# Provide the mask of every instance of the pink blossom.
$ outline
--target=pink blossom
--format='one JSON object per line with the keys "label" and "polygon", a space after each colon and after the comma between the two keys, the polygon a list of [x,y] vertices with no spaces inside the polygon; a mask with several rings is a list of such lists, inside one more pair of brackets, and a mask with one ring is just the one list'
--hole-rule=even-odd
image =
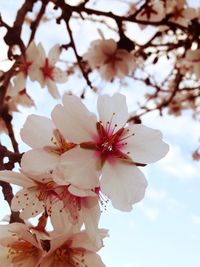
{"label": "pink blossom", "polygon": [[167,3],[169,6],[167,10],[171,16],[170,21],[172,21],[185,27],[189,27],[188,26],[191,22],[191,20],[195,18],[197,16],[196,14],[196,10],[193,8],[188,7],[185,0],[174,1],[168,0]]}
{"label": "pink blossom", "polygon": [[[30,96],[26,93],[26,90],[17,91],[16,89],[11,82],[10,82],[7,89],[5,99],[4,101],[8,108],[8,112],[11,116],[13,112],[19,112],[18,107],[18,105],[21,105],[25,107],[30,107],[34,106],[34,103]],[[0,132],[3,132],[8,133],[6,124],[5,123],[3,119],[4,118],[0,118]]]}
{"label": "pink blossom", "polygon": [[165,15],[163,3],[160,1],[148,1],[147,3],[138,14],[136,18],[137,18],[138,21],[154,21],[152,22],[161,21],[164,17]]}
{"label": "pink blossom", "polygon": [[[63,105],[57,105],[52,112],[52,117],[54,122],[58,129],[62,132],[64,137],[74,143],[80,145],[63,154],[62,153],[60,166],[62,167],[66,177],[66,181],[70,176],[70,181],[78,187],[85,189],[90,185],[94,185],[94,170],[100,174],[100,188],[112,201],[114,207],[126,211],[131,210],[132,204],[142,199],[144,194],[147,183],[142,172],[138,169],[137,165],[142,165],[154,162],[165,156],[168,150],[168,145],[161,140],[162,136],[160,131],[149,128],[139,124],[131,125],[127,125],[128,113],[125,97],[120,94],[116,94],[111,97],[107,95],[99,96],[98,101],[98,107],[99,119],[92,113],[87,110],[78,97],[70,96],[65,94],[63,100]],[[87,177],[87,185],[85,185],[85,177]]]}
{"label": "pink blossom", "polygon": [[19,223],[14,223],[7,225],[0,225],[0,254],[1,266],[18,267],[36,267],[40,266],[41,260],[45,253],[42,248],[40,243],[36,237],[29,229],[26,225]]}
{"label": "pink blossom", "polygon": [[20,211],[20,217],[25,220],[38,215],[45,211],[46,211],[51,220],[52,225],[57,232],[63,232],[63,229],[67,230],[74,226],[79,229],[83,222],[87,231],[91,238],[95,237],[100,215],[100,210],[97,197],[94,192],[87,190],[81,190],[69,184],[61,185],[57,184],[48,176],[43,175],[33,176],[22,173],[20,173],[9,171],[0,171],[0,180],[15,184],[24,187],[14,195],[11,207],[13,211]]}
{"label": "pink blossom", "polygon": [[200,79],[200,49],[193,50],[189,49],[191,50],[187,50],[185,57],[184,64],[186,67],[190,67],[191,71],[192,69],[197,79]]}
{"label": "pink blossom", "polygon": [[70,232],[64,235],[56,237],[50,241],[50,249],[46,256],[42,260],[40,267],[50,267],[55,266],[60,267],[64,267],[68,266],[73,267],[105,267],[105,266],[100,257],[97,253],[103,245],[102,240],[107,234],[106,230],[100,229],[102,230],[98,230],[97,241],[91,241],[91,240],[85,231],[80,232],[76,233]]}
{"label": "pink blossom", "polygon": [[69,150],[73,148],[75,145],[67,141],[63,136],[61,132],[57,129],[52,120],[46,117],[38,115],[32,115],[34,114],[28,116],[24,125],[20,132],[21,137],[23,141],[33,149],[26,152],[23,156],[21,162],[23,166],[23,171],[34,174],[40,174],[46,172],[52,172],[56,167],[59,161],[60,155]]}
{"label": "pink blossom", "polygon": [[117,44],[115,40],[111,39],[106,39],[108,40],[102,39],[104,40],[96,40],[92,42],[88,52],[83,55],[83,59],[87,61],[88,61],[89,66],[93,69],[98,69],[99,72],[102,78],[108,81],[111,81],[114,77],[122,78],[126,76],[130,73],[135,69],[134,57],[131,53],[124,49],[121,49],[117,48]]}
{"label": "pink blossom", "polygon": [[34,42],[31,42],[25,52],[25,55],[21,55],[16,64],[17,66],[17,70],[18,72],[14,80],[14,85],[15,91],[19,92],[25,89],[26,87],[26,82],[27,76],[33,77],[31,76],[34,75],[35,69],[37,68],[36,61],[36,60],[38,56],[38,51],[37,47]]}
{"label": "pink blossom", "polygon": [[51,48],[48,54],[48,57],[46,57],[45,51],[41,43],[38,46],[37,67],[34,72],[31,76],[31,80],[37,80],[40,84],[43,89],[46,85],[48,89],[50,94],[55,98],[59,98],[59,93],[57,88],[56,83],[65,83],[67,79],[67,73],[55,66],[56,62],[60,59],[59,58],[61,51],[59,45],[56,45]]}

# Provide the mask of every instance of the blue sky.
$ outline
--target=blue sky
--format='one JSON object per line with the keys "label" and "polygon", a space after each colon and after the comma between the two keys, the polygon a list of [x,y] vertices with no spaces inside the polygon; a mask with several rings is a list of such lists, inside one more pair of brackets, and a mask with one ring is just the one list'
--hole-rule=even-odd
{"label": "blue sky", "polygon": [[[140,203],[136,204],[131,213],[123,213],[113,209],[109,203],[106,211],[102,212],[100,226],[109,229],[110,237],[105,240],[105,246],[100,253],[107,267],[186,267],[190,266],[195,267],[200,267],[199,251],[200,247],[200,210],[199,206],[200,200],[200,164],[191,160],[191,154],[198,144],[198,139],[200,136],[200,125],[192,119],[190,112],[184,112],[183,117],[177,118],[167,115],[161,119],[156,113],[144,117],[143,122],[147,126],[161,130],[165,141],[170,144],[170,151],[166,157],[159,162],[149,165],[142,169],[148,181],[148,186],[145,197]],[[29,90],[31,95],[38,99],[36,104],[37,109],[26,110],[21,108],[27,115],[15,114],[15,132],[19,141],[19,131],[22,126],[26,116],[31,113],[43,114],[49,116],[52,109],[57,102],[49,97],[47,102],[47,93],[45,88],[41,90],[37,84],[29,83]],[[133,111],[136,104],[136,100],[140,98],[145,89],[138,83],[129,83],[129,87],[122,88],[120,92],[126,95],[130,111]],[[37,36],[37,41],[41,40],[45,32],[47,33],[44,43],[48,50],[57,40],[61,44],[65,37],[62,30],[57,31],[57,38],[50,32],[46,30],[46,24]],[[12,21],[12,17],[16,12],[18,3],[20,7],[21,0],[15,0],[16,9],[14,8],[13,0],[1,0],[0,7],[2,14],[6,14],[7,22]],[[74,79],[70,79],[67,85],[58,87],[62,93],[67,90],[74,89],[78,91],[81,86],[80,82]],[[94,104],[97,98],[91,93],[87,93],[87,104],[91,111],[95,109]],[[101,93],[112,93],[117,90],[118,84],[114,84],[114,89],[103,82],[101,85],[102,89]],[[80,25],[76,24],[77,33],[75,35],[75,39],[87,33],[89,25],[85,25],[80,31]],[[1,212],[0,219],[8,213],[6,206],[1,206]],[[87,44],[84,40],[82,44],[78,50],[83,52]],[[5,136],[0,136],[1,140],[6,140]],[[22,150],[27,148],[23,145],[21,145]],[[2,30],[0,30],[0,36],[2,36]],[[24,36],[28,35],[25,30]],[[105,34],[109,36],[109,31]],[[87,36],[89,40],[92,36]],[[2,195],[0,200],[2,204]]]}

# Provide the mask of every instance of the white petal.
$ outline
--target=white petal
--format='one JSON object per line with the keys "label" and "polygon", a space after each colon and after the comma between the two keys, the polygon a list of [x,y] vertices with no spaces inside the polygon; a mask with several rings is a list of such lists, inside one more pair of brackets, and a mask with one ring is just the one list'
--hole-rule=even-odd
{"label": "white petal", "polygon": [[68,187],[68,191],[72,194],[76,196],[83,197],[91,196],[95,197],[96,195],[96,193],[90,190],[83,190],[71,185]]}
{"label": "white petal", "polygon": [[162,141],[162,135],[160,131],[159,130],[155,130],[153,129],[140,124],[134,124],[136,125],[129,126],[129,132],[126,134],[131,136],[130,137],[126,139],[127,145],[123,147],[122,151],[126,153],[130,152],[129,156],[131,157],[134,162],[139,163],[144,163],[146,164],[154,162],[160,159],[166,155],[169,149],[169,147],[166,143]]}
{"label": "white petal", "polygon": [[38,215],[44,210],[44,203],[38,199],[37,194],[39,193],[36,191],[32,191],[28,189],[24,189],[17,192],[12,201],[12,205],[11,206],[13,211],[21,211],[20,217],[24,219],[26,219],[37,216]]}
{"label": "white petal", "polygon": [[13,82],[14,82],[14,84],[15,94],[16,94],[25,89],[26,85],[26,78],[23,72],[20,72],[16,77]]}
{"label": "white petal", "polygon": [[135,165],[127,164],[120,160],[116,160],[112,165],[106,162],[102,170],[102,177],[100,183],[100,187],[103,193],[109,198],[110,198],[114,207],[122,211],[129,211],[132,209],[132,205],[137,202],[141,200],[144,196],[145,191],[147,184],[146,180],[143,174]]}
{"label": "white petal", "polygon": [[61,51],[60,47],[57,43],[57,45],[53,46],[50,50],[48,54],[48,60],[50,64],[51,65],[53,66],[58,61]]}
{"label": "white petal", "polygon": [[89,141],[94,138],[94,136],[96,133],[96,116],[92,113],[88,111],[86,107],[82,104],[80,99],[78,97],[70,95],[65,94],[64,97],[63,101],[64,103],[64,107],[60,106],[62,105],[57,105],[54,109],[52,113],[52,118],[55,124],[64,136],[67,139],[71,142],[78,143]]}
{"label": "white petal", "polygon": [[66,181],[77,187],[81,189],[92,189],[98,186],[99,182],[98,178],[99,174],[97,169],[94,151],[82,149],[78,147],[75,148],[66,152],[62,155],[61,156],[60,163],[60,167],[61,167]]}
{"label": "white petal", "polygon": [[69,230],[68,232],[58,236],[56,232],[52,232],[52,234],[50,234],[50,237],[52,237],[51,242],[51,246],[49,251],[48,252],[47,256],[51,254],[58,248],[62,246],[72,235],[73,233],[72,228],[70,232]]}
{"label": "white petal", "polygon": [[126,103],[126,98],[122,94],[116,93],[118,94],[115,94],[111,97],[107,95],[99,96],[97,105],[98,105],[99,120],[101,120],[105,128],[107,126],[107,122],[111,122],[111,126],[117,125],[116,129],[122,128],[126,123],[128,118],[128,111]]}
{"label": "white petal", "polygon": [[36,45],[34,41],[32,41],[29,45],[26,51],[26,58],[28,62],[33,62],[38,55],[36,54],[38,54],[38,50]]}
{"label": "white petal", "polygon": [[[63,208],[63,203],[60,201],[58,201],[54,203],[53,204],[51,207],[51,212],[50,216],[52,225],[53,225],[54,229],[57,233],[62,234],[63,232],[67,232],[71,230],[72,228],[72,224],[69,219],[69,214],[66,209]],[[48,212],[48,209],[47,210]]]}
{"label": "white petal", "polygon": [[84,247],[83,248],[93,252],[94,251],[96,251],[95,245],[96,244],[92,242],[89,237],[87,233],[85,232],[87,231],[83,231],[78,233],[77,233],[73,235],[73,237],[71,245],[72,248],[80,247]]}
{"label": "white petal", "polygon": [[52,121],[48,118],[43,116],[33,114],[28,116],[23,127],[20,132],[21,137],[23,141],[31,147],[34,148],[38,148],[43,147],[48,145],[52,145],[54,144],[50,141],[53,135],[53,131],[55,127]]}
{"label": "white petal", "polygon": [[38,51],[38,57],[34,60],[38,60],[38,62],[40,65],[41,67],[44,63],[46,58],[46,54],[43,46],[40,42],[37,47]]}
{"label": "white petal", "polygon": [[21,166],[23,171],[27,173],[29,173],[33,175],[36,175],[41,173],[50,172],[57,166],[59,159],[59,155],[52,153],[46,152],[45,150],[41,149],[34,149],[29,151],[24,154],[21,160]]}
{"label": "white petal", "polygon": [[49,79],[47,81],[47,85],[49,93],[50,93],[53,98],[58,99],[60,98],[60,95],[57,87],[55,82]]}
{"label": "white petal", "polygon": [[87,254],[86,252],[84,259],[85,257],[85,262],[84,262],[87,266],[98,267],[106,267],[106,265],[102,262],[101,258],[98,254],[90,252],[88,252]]}
{"label": "white petal", "polygon": [[71,246],[72,248],[76,248],[81,247],[87,250],[87,251],[96,252],[102,248],[103,244],[102,240],[103,238],[103,237],[101,233],[101,229],[98,229],[96,233],[96,236],[98,240],[98,242],[95,241],[97,240],[91,240],[89,236],[85,230],[77,233],[73,235],[72,240]]}
{"label": "white petal", "polygon": [[42,88],[45,87],[46,83],[46,80],[45,82],[44,77],[41,70],[40,71],[39,66],[34,64],[33,69],[32,67],[30,73],[29,71],[29,76],[32,82],[33,81],[38,81],[39,83]]}
{"label": "white petal", "polygon": [[96,243],[97,235],[98,224],[99,222],[101,212],[97,198],[91,197],[87,197],[83,199],[82,200],[82,205],[81,209],[83,220],[85,225],[86,231],[91,240],[94,240]]}
{"label": "white petal", "polygon": [[19,173],[12,171],[0,171],[0,180],[17,185],[24,187],[30,187],[34,185],[36,184],[29,178],[21,173]]}
{"label": "white petal", "polygon": [[14,236],[11,234],[16,233],[20,233],[28,230],[29,229],[27,225],[20,223],[12,223],[10,224],[4,225],[0,225],[0,243],[6,246],[9,244],[8,241],[9,243],[8,239],[12,239],[16,240]]}
{"label": "white petal", "polygon": [[99,68],[99,72],[102,78],[103,79],[107,81],[110,81],[115,78],[116,73],[115,68],[112,63],[108,63],[103,65]]}

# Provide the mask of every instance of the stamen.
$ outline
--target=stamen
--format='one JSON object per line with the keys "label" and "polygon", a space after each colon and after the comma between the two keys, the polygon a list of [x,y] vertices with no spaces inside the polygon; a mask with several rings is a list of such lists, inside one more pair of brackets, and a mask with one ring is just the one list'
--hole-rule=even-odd
{"label": "stamen", "polygon": [[113,118],[116,113],[114,112],[111,117],[110,121],[107,121],[106,127],[106,131],[109,135],[110,129],[112,124]]}
{"label": "stamen", "polygon": [[110,134],[110,135],[114,135],[112,134],[114,133],[116,128],[117,128],[118,125],[116,123],[113,128],[111,133]]}
{"label": "stamen", "polygon": [[107,205],[109,201],[109,200],[101,191],[100,187],[96,187],[98,188],[95,188],[94,192],[97,194],[99,201],[100,204],[102,208],[101,212],[102,210],[102,212],[107,210]]}
{"label": "stamen", "polygon": [[54,153],[60,155],[71,149],[75,147],[76,145],[73,143],[68,142],[60,132],[58,129],[54,129],[53,133],[53,137],[51,139],[52,144],[53,142],[53,146],[45,146],[44,148],[47,152]]}
{"label": "stamen", "polygon": [[23,262],[28,257],[32,257],[34,258],[38,256],[39,252],[37,248],[27,241],[22,239],[19,236],[18,239],[14,242],[8,245],[9,250],[8,253],[7,258],[11,260],[11,262],[16,264],[20,266],[24,264],[20,263]]}
{"label": "stamen", "polygon": [[[120,142],[129,138],[130,138],[130,137],[135,135],[135,133],[133,133],[129,135],[124,137],[124,138],[119,139],[119,143]],[[126,142],[126,144],[127,144],[127,143]]]}
{"label": "stamen", "polygon": [[74,267],[88,267],[86,263],[85,265],[85,257],[84,259],[85,254],[85,250],[81,248],[70,248],[65,245],[57,249],[56,250],[54,253],[54,263],[58,264],[59,263],[63,263],[67,266]]}

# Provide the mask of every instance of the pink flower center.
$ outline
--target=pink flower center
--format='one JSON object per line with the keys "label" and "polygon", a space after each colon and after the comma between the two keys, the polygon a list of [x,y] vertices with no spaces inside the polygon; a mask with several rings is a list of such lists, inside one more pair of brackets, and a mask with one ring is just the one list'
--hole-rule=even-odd
{"label": "pink flower center", "polygon": [[68,142],[60,132],[58,129],[54,129],[53,131],[53,135],[51,139],[51,141],[53,145],[51,146],[45,146],[44,148],[47,152],[54,153],[60,155],[61,155],[67,151],[75,147],[76,145],[73,143]]}
{"label": "pink flower center", "polygon": [[[68,190],[68,186],[62,185],[56,185],[53,181],[46,183],[42,184],[42,183],[38,185],[39,192],[38,199],[45,202],[48,198],[50,200],[50,204],[53,205],[55,202],[60,201],[62,202],[62,207],[58,212],[62,213],[64,209],[68,210],[69,214],[70,214],[69,218],[72,224],[78,223],[77,222],[79,217],[79,212],[81,209],[81,198],[77,196],[72,195]],[[47,211],[50,216],[51,213],[51,206],[50,206]]]}
{"label": "pink flower center", "polygon": [[54,67],[50,65],[48,60],[46,57],[43,67],[40,68],[43,74],[44,78],[44,79],[48,79],[48,78],[52,80],[54,80],[53,75],[53,73]]}
{"label": "pink flower center", "polygon": [[29,69],[32,64],[32,63],[31,61],[27,61],[26,58],[21,58],[19,61],[18,66],[19,72],[23,72],[23,73],[25,76],[25,78],[28,74]]}
{"label": "pink flower center", "polygon": [[105,160],[113,158],[128,159],[129,159],[128,152],[126,154],[121,151],[122,148],[127,145],[126,139],[135,134],[129,134],[129,129],[127,129],[123,127],[115,131],[117,127],[116,123],[113,127],[112,124],[112,119],[115,114],[114,112],[111,120],[107,122],[105,127],[103,126],[101,121],[96,123],[96,125],[98,136],[95,141],[96,142],[86,142],[79,144],[82,148],[95,150],[98,157],[100,157],[102,161],[103,164]]}

